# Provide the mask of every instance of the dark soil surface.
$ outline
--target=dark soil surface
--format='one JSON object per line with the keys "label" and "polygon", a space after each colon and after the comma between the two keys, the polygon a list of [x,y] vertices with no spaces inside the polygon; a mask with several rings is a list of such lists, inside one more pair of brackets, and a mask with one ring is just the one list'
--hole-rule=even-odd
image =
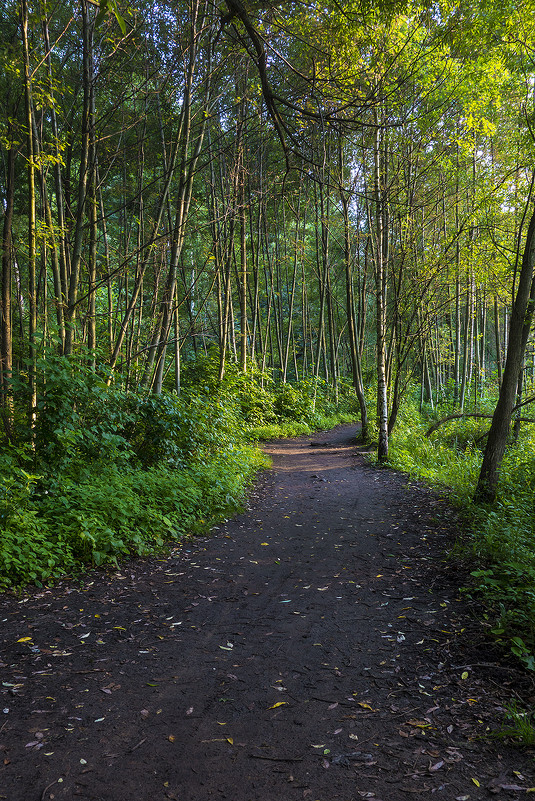
{"label": "dark soil surface", "polygon": [[205,538],[188,541],[165,559],[135,561],[110,574],[96,570],[82,583],[72,580],[21,599],[5,595],[0,602],[0,799],[23,801],[78,799],[85,801],[298,801],[357,801],[362,798],[389,801],[435,797],[447,801],[530,798],[526,791],[535,786],[534,754],[487,735],[501,727],[504,704],[519,695],[529,703],[532,680],[513,663],[499,658],[478,619],[479,610],[458,590],[467,577],[446,555],[456,536],[455,515],[438,495],[394,472],[369,465],[354,444],[355,429],[345,426],[330,432],[266,445],[274,466],[257,481],[246,512]]}

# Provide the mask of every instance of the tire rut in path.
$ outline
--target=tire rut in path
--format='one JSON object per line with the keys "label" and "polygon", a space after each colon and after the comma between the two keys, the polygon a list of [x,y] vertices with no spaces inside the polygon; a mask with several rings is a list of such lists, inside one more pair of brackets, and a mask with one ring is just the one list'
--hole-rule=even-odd
{"label": "tire rut in path", "polygon": [[[226,799],[234,801],[353,801],[364,798],[387,801],[435,796],[445,799],[521,798],[534,783],[529,753],[476,738],[499,725],[502,704],[525,678],[514,666],[496,662],[457,590],[461,578],[443,556],[454,532],[454,516],[435,494],[398,474],[369,466],[354,446],[354,428],[343,426],[327,433],[265,445],[274,467],[260,478],[246,512],[219,528],[210,538],[190,542],[167,559],[134,562],[109,577],[97,572],[81,590],[66,582],[59,589],[35,594],[22,603],[6,598],[0,608],[4,620],[0,666],[5,691],[0,743],[6,758],[0,772],[0,797],[15,801],[82,799],[86,801],[144,801]],[[31,635],[31,645],[15,641]]]}

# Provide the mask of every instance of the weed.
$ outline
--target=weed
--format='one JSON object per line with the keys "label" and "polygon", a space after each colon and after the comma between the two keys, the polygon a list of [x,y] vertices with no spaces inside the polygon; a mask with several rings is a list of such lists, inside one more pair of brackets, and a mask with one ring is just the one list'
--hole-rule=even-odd
{"label": "weed", "polygon": [[492,736],[499,739],[512,739],[517,745],[530,746],[535,745],[535,724],[532,713],[519,708],[514,700],[506,706],[505,716],[507,723],[497,732]]}

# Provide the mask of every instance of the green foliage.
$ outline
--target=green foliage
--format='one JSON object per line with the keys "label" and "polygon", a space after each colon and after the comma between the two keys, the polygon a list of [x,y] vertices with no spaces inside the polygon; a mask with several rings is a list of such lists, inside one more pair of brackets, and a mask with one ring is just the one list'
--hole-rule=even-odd
{"label": "green foliage", "polygon": [[[65,358],[49,355],[40,366],[41,384],[33,442],[26,428],[20,441],[0,451],[0,521],[4,531],[0,546],[0,587],[18,586],[31,582],[41,585],[68,571],[78,570],[85,565],[116,565],[121,558],[146,555],[188,535],[207,530],[214,522],[239,510],[248,481],[257,469],[267,464],[264,455],[249,443],[258,438],[307,433],[317,427],[328,427],[352,418],[353,393],[349,386],[340,385],[338,407],[325,383],[313,380],[277,387],[271,376],[254,370],[244,374],[231,364],[222,383],[218,381],[218,356],[210,353],[187,367],[182,394],[144,395],[106,384],[106,375]],[[17,396],[27,402],[25,387]]]}
{"label": "green foliage", "polygon": [[517,703],[514,701],[506,706],[505,718],[507,723],[493,736],[500,739],[512,739],[516,744],[524,746],[531,746],[535,745],[535,723],[531,712],[518,707]]}
{"label": "green foliage", "polygon": [[422,419],[414,403],[408,403],[400,416],[399,424],[391,443],[391,461],[394,466],[433,485],[448,487],[450,498],[462,508],[472,533],[469,543],[464,545],[464,552],[479,562],[479,567],[471,573],[474,583],[466,591],[480,598],[485,604],[485,621],[500,644],[507,648],[530,670],[535,670],[535,458],[535,426],[525,425],[519,440],[511,445],[503,461],[497,501],[493,507],[482,508],[471,503],[480,467],[482,439],[491,421],[467,418],[447,422],[430,436],[425,437],[431,421]]}
{"label": "green foliage", "polygon": [[448,486],[454,499],[460,502],[469,503],[478,473],[481,455],[474,443],[475,436],[472,421],[453,421],[443,426],[431,437],[425,437],[431,421],[420,416],[416,401],[408,399],[398,417],[398,422],[390,444],[390,460],[392,465],[414,477],[421,478],[433,485]]}

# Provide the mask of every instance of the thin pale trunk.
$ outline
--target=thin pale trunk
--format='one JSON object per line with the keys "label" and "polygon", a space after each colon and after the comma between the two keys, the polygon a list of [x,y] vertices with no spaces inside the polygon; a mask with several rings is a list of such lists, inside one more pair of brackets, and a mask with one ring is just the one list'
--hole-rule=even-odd
{"label": "thin pale trunk", "polygon": [[97,262],[98,222],[96,184],[96,171],[94,147],[92,143],[91,149],[90,180],[88,190],[88,212],[89,234],[88,263],[88,339],[89,361],[92,370],[96,370],[96,355],[95,351],[97,346],[96,329],[96,302]]}
{"label": "thin pale trunk", "polygon": [[174,361],[175,383],[174,389],[176,394],[179,395],[181,390],[181,367],[180,346],[180,342],[179,333],[180,335],[179,322],[178,307],[175,307],[174,312],[174,336],[175,340],[174,347]]}
{"label": "thin pale trunk", "polygon": [[12,319],[12,266],[13,258],[12,227],[14,211],[15,177],[15,163],[16,149],[12,145],[7,152],[6,179],[6,190],[2,242],[2,270],[1,293],[0,326],[0,363],[1,381],[0,386],[3,423],[7,439],[11,441],[13,434],[13,402],[11,386],[13,363],[13,342]]}
{"label": "thin pale trunk", "polygon": [[375,253],[376,307],[376,358],[377,380],[377,412],[378,434],[378,461],[385,461],[388,457],[388,409],[386,367],[386,292],[387,280],[385,242],[385,202],[383,185],[382,144],[381,128],[377,125],[374,153],[374,194],[375,216]]}
{"label": "thin pale trunk", "polygon": [[295,234],[293,244],[293,263],[291,284],[289,294],[288,327],[286,339],[286,345],[284,350],[282,370],[282,381],[286,384],[290,347],[293,340],[293,315],[298,263],[298,249],[301,201],[301,186],[300,188],[297,204],[295,219]]}
{"label": "thin pale trunk", "polygon": [[498,386],[501,386],[503,370],[502,369],[502,359],[500,335],[500,321],[498,305],[498,298],[494,297],[494,330],[495,338],[496,358],[496,362],[498,382]]}
{"label": "thin pale trunk", "polygon": [[[70,270],[66,219],[65,218],[62,167],[63,161],[59,148],[60,139],[57,121],[55,101],[48,104],[48,112],[50,116],[53,146],[54,150],[54,173],[57,225],[59,230],[58,249],[61,291],[56,293],[56,302],[61,303],[61,319],[60,334],[62,353],[65,346],[64,311],[68,289],[68,278]],[[45,47],[48,84],[49,95],[54,98],[54,85],[49,37],[48,22],[47,16],[43,14],[43,35]]]}
{"label": "thin pale trunk", "polygon": [[361,439],[366,443],[369,439],[369,430],[367,408],[362,379],[362,374],[359,344],[357,338],[353,278],[351,252],[351,241],[349,219],[349,200],[346,194],[341,190],[341,196],[344,224],[344,254],[346,289],[346,315],[348,330],[349,345],[353,384],[359,404],[361,420]]}
{"label": "thin pale trunk", "polygon": [[92,110],[94,106],[93,42],[94,21],[90,19],[89,4],[88,0],[81,0],[82,14],[83,59],[82,76],[84,97],[83,104],[80,150],[80,160],[76,217],[72,258],[68,287],[67,304],[65,312],[65,345],[64,352],[66,356],[70,356],[73,350],[78,294],[82,261],[84,227],[91,141],[94,136]]}
{"label": "thin pale trunk", "polygon": [[37,356],[36,345],[37,313],[36,280],[36,198],[35,175],[35,153],[33,131],[33,108],[29,54],[28,29],[28,11],[27,0],[22,0],[21,6],[24,64],[24,89],[27,132],[27,169],[28,191],[28,292],[29,318],[28,325],[29,359],[28,379],[30,394],[29,420],[32,427],[35,422],[37,401],[36,384],[36,360]]}

